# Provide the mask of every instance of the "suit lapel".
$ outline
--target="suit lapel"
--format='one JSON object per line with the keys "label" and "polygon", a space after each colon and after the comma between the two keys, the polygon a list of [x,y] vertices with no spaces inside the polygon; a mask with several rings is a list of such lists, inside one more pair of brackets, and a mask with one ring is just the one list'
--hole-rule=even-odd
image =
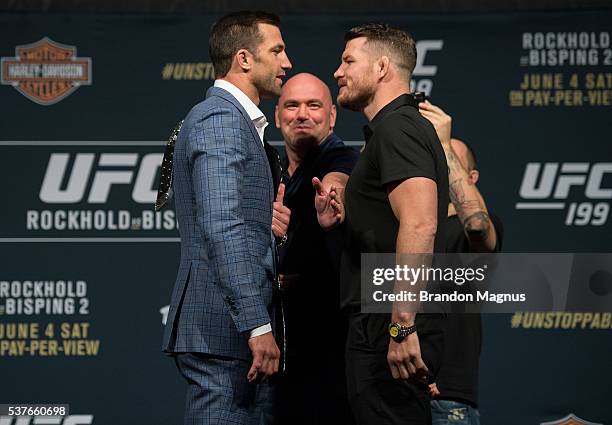
{"label": "suit lapel", "polygon": [[[213,86],[208,89],[206,97],[217,96],[229,102],[236,107],[246,121],[253,137],[254,142],[257,144],[258,148],[265,158],[268,158],[267,154],[255,127],[249,115],[235,97],[225,90]],[[266,167],[266,173],[273,187],[273,179],[270,167]],[[274,200],[275,193],[271,192],[271,199]]]}
{"label": "suit lapel", "polygon": [[264,153],[265,153],[261,140],[253,123],[250,117],[246,111],[242,106],[238,100],[227,91],[213,86],[209,89],[207,93],[207,97],[213,96],[217,96],[222,98],[233,104],[240,112],[244,118],[247,122],[253,136],[257,143]]}
{"label": "suit lapel", "polygon": [[270,167],[273,181],[274,189],[274,193],[277,193],[280,183],[281,183],[283,170],[281,162],[280,157],[277,150],[273,147],[264,139],[264,147]]}

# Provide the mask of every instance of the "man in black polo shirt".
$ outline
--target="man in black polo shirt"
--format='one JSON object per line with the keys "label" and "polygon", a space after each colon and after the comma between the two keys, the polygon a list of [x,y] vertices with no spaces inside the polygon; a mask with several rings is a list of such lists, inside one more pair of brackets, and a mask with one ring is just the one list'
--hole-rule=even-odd
{"label": "man in black polo shirt", "polygon": [[282,295],[285,301],[286,333],[286,373],[280,378],[277,417],[279,423],[296,425],[339,424],[350,423],[350,413],[347,405],[343,364],[344,340],[339,337],[341,318],[339,310],[339,265],[342,246],[342,229],[338,227],[325,232],[319,225],[313,200],[315,191],[311,181],[316,178],[321,190],[329,190],[333,186],[338,192],[344,188],[358,157],[358,151],[345,145],[334,132],[336,109],[329,89],[325,83],[312,74],[302,73],[291,77],[283,86],[276,110],[276,124],[283,136],[287,156],[283,164],[285,186],[284,203],[292,212],[286,242],[279,248]]}
{"label": "man in black polo shirt", "polygon": [[[359,424],[427,424],[431,422],[429,398],[424,380],[428,373],[435,374],[443,347],[443,315],[416,315],[394,307],[392,314],[364,314],[360,312],[360,253],[423,253],[442,252],[444,241],[443,226],[447,212],[448,174],[443,150],[433,126],[419,114],[416,103],[410,94],[410,78],[416,62],[415,41],[403,31],[379,24],[369,24],[351,29],[345,36],[346,45],[340,66],[334,75],[339,85],[338,103],[353,110],[362,111],[370,122],[364,129],[366,144],[346,186],[344,208],[347,237],[341,263],[341,304],[348,317],[349,327],[346,358],[349,399],[354,416]],[[391,338],[388,327],[396,323],[399,334]],[[336,207],[336,220],[342,220],[342,204]],[[319,218],[323,226],[327,220]]]}
{"label": "man in black polo shirt", "polygon": [[[445,152],[449,169],[450,197],[448,208],[446,252],[467,253],[488,253],[500,251],[503,237],[503,227],[499,218],[490,214],[483,198],[476,186],[479,176],[473,151],[463,142],[457,139],[451,139],[451,117],[438,107],[427,102],[419,104],[421,114],[434,125]],[[479,361],[482,339],[481,314],[473,314],[450,314],[446,320],[444,357],[436,382],[436,396],[432,404],[433,425],[444,425],[450,423],[470,425],[479,425],[478,396]]]}

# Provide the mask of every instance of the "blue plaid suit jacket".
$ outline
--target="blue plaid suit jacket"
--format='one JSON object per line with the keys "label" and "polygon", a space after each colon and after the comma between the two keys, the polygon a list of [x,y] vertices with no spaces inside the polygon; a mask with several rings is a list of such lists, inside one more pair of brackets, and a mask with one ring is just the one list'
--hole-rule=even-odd
{"label": "blue plaid suit jacket", "polygon": [[259,136],[247,113],[233,96],[223,89],[212,87],[208,90],[206,100],[196,105],[186,117],[175,146],[174,157],[174,196],[181,240],[181,262],[172,295],[163,341],[163,350],[168,353],[197,352],[248,360],[251,355],[248,346],[248,331],[272,321],[272,284],[275,274],[274,244],[271,228],[274,194],[270,167]]}

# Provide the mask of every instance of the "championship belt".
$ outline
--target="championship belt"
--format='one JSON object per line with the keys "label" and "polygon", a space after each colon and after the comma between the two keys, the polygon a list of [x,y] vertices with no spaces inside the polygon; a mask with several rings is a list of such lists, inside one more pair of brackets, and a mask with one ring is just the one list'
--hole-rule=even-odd
{"label": "championship belt", "polygon": [[172,197],[173,158],[174,147],[184,120],[181,120],[174,128],[166,144],[165,150],[162,162],[160,180],[159,182],[157,199],[155,203],[155,210],[158,211],[162,209]]}

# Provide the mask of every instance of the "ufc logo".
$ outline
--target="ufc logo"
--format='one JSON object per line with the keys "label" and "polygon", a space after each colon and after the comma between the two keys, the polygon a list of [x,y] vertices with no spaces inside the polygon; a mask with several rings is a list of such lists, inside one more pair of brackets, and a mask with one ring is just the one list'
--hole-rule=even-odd
{"label": "ufc logo", "polygon": [[437,72],[437,66],[433,65],[425,65],[425,61],[428,51],[438,50],[442,50],[443,46],[443,40],[424,40],[416,42],[417,55],[417,59],[414,71],[412,76],[435,76]]}
{"label": "ufc logo", "polygon": [[[82,153],[76,154],[70,175],[66,178],[67,170],[71,155],[66,153],[53,153],[50,157],[39,195],[42,202],[49,203],[77,203],[84,200],[88,184],[92,178],[91,188],[86,201],[92,204],[102,204],[107,202],[109,194],[113,185],[120,185],[133,184],[132,199],[138,203],[153,203],[157,194],[156,190],[152,189],[158,169],[161,165],[163,155],[159,153],[148,154],[143,157],[135,173],[139,155],[135,153],[101,153],[94,168],[95,154],[91,153]],[[120,167],[124,170],[112,170],[113,167]],[[62,183],[66,179],[66,185],[62,189]]]}
{"label": "ufc logo", "polygon": [[551,197],[555,199],[567,199],[572,187],[584,187],[584,193],[587,199],[612,199],[612,188],[602,188],[602,182],[606,173],[612,173],[612,163],[596,163],[592,165],[580,162],[582,163],[545,163],[542,168],[542,163],[527,163],[520,189],[520,196],[524,199],[546,199]]}

